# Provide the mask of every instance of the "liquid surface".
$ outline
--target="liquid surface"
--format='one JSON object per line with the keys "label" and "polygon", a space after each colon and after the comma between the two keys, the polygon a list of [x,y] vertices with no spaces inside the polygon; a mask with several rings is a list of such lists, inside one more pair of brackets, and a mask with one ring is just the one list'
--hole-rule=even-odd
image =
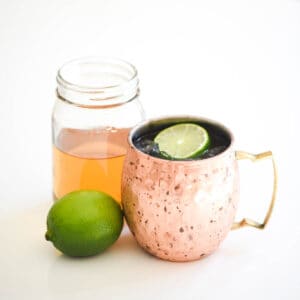
{"label": "liquid surface", "polygon": [[203,159],[213,157],[221,153],[227,149],[230,144],[230,138],[227,132],[223,129],[215,125],[207,123],[187,122],[179,122],[177,123],[173,123],[155,126],[153,125],[147,129],[139,136],[134,137],[133,140],[134,145],[140,150],[145,153],[158,158],[172,160],[176,160],[176,159],[169,157],[168,158],[164,152],[164,155],[161,154],[158,145],[154,141],[155,136],[162,130],[170,126],[181,123],[192,123],[197,124],[205,128],[209,134],[210,140],[210,145],[208,149],[204,152],[198,156],[193,158],[181,159],[184,160],[192,160]]}
{"label": "liquid surface", "polygon": [[75,129],[63,129],[59,135],[53,148],[53,167],[54,197],[57,199],[72,191],[83,189],[92,189],[102,191],[110,195],[118,201],[121,202],[121,180],[123,164],[128,145],[127,140],[129,129],[104,128],[106,129],[81,130]]}

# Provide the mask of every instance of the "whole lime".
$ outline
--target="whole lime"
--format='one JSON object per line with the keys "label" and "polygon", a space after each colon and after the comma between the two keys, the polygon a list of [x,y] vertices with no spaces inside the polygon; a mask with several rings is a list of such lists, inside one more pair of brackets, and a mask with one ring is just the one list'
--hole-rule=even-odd
{"label": "whole lime", "polygon": [[120,205],[110,196],[102,192],[90,190],[82,190],[69,193],[54,203],[49,212],[47,218],[47,231],[45,235],[46,239],[52,242],[54,246],[66,255],[79,257],[95,255],[103,251],[115,242],[118,238],[121,232],[123,225],[123,214]]}

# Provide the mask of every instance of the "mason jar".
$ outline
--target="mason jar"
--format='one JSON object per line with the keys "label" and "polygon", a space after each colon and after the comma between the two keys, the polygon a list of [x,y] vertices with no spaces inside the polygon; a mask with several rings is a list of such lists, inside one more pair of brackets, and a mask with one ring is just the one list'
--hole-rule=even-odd
{"label": "mason jar", "polygon": [[102,191],[110,195],[118,201],[121,202],[121,179],[123,163],[128,147],[127,137],[130,129],[145,118],[143,109],[139,99],[139,82],[136,68],[128,62],[116,59],[95,57],[74,60],[62,65],[57,74],[57,90],[55,103],[52,116],[53,166],[53,191],[54,199],[58,199],[72,191],[84,189],[90,189]]}

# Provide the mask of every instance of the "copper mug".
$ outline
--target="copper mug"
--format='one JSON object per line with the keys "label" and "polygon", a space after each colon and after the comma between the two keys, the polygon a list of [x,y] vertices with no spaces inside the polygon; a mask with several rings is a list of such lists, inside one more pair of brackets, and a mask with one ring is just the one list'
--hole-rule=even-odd
{"label": "copper mug", "polygon": [[[203,118],[188,116],[177,116],[148,120],[141,123],[132,129],[129,135],[129,149],[124,163],[122,183],[122,200],[126,221],[132,233],[140,246],[151,254],[164,260],[177,261],[187,261],[196,260],[215,251],[231,229],[235,229],[247,226],[263,229],[268,222],[274,205],[277,186],[277,175],[275,163],[271,151],[258,154],[252,154],[240,151],[235,151],[233,146],[234,138],[230,130],[220,123]],[[229,144],[223,152],[213,157],[200,160],[179,161],[161,159],[144,153],[135,146],[134,141],[140,136],[150,131],[157,126],[162,127],[167,124],[182,122],[190,122],[205,123],[214,126],[223,132],[229,138]],[[267,158],[271,159],[274,173],[273,193],[269,207],[263,222],[261,223],[246,218],[238,222],[234,222],[236,212],[239,200],[239,183],[238,160],[245,159],[255,161]]]}

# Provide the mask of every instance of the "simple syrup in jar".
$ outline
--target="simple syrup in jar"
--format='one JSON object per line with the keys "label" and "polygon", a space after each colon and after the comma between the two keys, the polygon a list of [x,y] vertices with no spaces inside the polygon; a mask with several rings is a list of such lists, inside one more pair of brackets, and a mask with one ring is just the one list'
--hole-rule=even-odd
{"label": "simple syrup in jar", "polygon": [[131,128],[144,119],[144,112],[138,98],[139,92],[137,72],[134,66],[121,60],[104,58],[86,58],[72,61],[62,66],[57,75],[57,96],[53,111],[52,120],[53,155],[53,189],[54,199],[60,198],[69,192],[82,189],[91,189],[105,192],[120,202],[121,198],[121,180],[123,163],[128,147],[127,137]]}

